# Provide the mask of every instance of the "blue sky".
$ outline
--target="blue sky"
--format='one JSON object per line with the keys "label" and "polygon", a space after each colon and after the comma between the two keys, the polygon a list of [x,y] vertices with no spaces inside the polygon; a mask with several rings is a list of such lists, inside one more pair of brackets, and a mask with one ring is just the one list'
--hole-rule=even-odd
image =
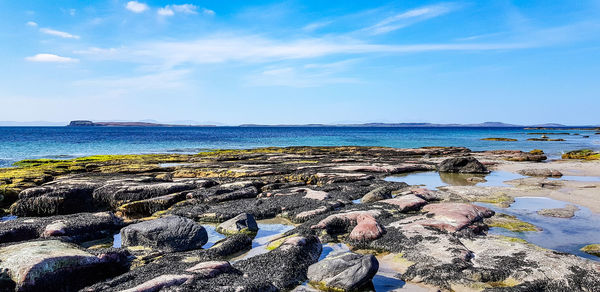
{"label": "blue sky", "polygon": [[75,119],[110,120],[207,121],[227,124],[260,123],[416,122],[465,123],[489,121],[520,123],[558,122],[568,124],[599,124],[600,94],[600,1],[342,1],[16,1],[0,0],[0,103],[3,109],[0,121],[67,121]]}

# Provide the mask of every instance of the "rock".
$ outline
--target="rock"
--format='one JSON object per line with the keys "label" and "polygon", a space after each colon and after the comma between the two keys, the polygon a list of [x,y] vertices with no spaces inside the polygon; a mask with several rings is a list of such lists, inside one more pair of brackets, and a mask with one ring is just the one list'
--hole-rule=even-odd
{"label": "rock", "polygon": [[10,279],[16,291],[75,291],[84,286],[125,271],[127,254],[115,252],[96,256],[74,245],[56,240],[49,240],[45,241],[35,241],[0,247],[0,278]]}
{"label": "rock", "polygon": [[379,269],[379,264],[376,258],[372,255],[362,255],[350,252],[328,257],[315,264],[311,265],[308,269],[307,275],[311,283],[323,290],[348,291],[352,291],[361,288],[370,282]]}
{"label": "rock", "polygon": [[194,198],[206,203],[216,203],[226,201],[236,200],[246,198],[255,198],[259,194],[259,190],[254,186],[250,186],[239,188],[234,188],[237,186],[245,186],[245,184],[229,184],[229,185],[213,187],[208,189],[204,189],[193,192],[187,196],[190,198]]}
{"label": "rock", "polygon": [[598,257],[600,257],[600,244],[591,244],[581,248],[580,250],[589,254],[594,255]]}
{"label": "rock", "polygon": [[[484,207],[463,203],[439,203],[435,204],[429,204],[421,209],[433,215],[418,219],[420,218],[409,219],[410,225],[420,225],[434,228],[439,230],[451,232],[456,232],[478,221],[482,221],[484,218],[488,218],[494,215],[494,211],[491,210]],[[402,225],[403,220],[399,221]]]}
{"label": "rock", "polygon": [[189,250],[201,248],[208,241],[208,236],[206,230],[200,225],[196,224],[193,220],[176,216],[169,216],[161,218],[130,225],[121,230],[122,246],[142,246],[172,252]]}
{"label": "rock", "polygon": [[563,175],[560,171],[556,170],[548,169],[522,169],[524,170],[519,170],[518,173],[525,176],[542,177],[560,177]]}
{"label": "rock", "polygon": [[450,158],[443,161],[438,165],[438,172],[464,173],[489,173],[486,167],[482,164],[476,159],[472,157],[457,157],[453,158]]}
{"label": "rock", "polygon": [[509,138],[483,138],[479,140],[488,141],[518,141],[517,139]]}
{"label": "rock", "polygon": [[520,220],[514,216],[500,213],[496,213],[495,215],[489,218],[484,219],[484,223],[491,227],[498,227],[506,229],[513,232],[522,232],[541,231],[542,229],[530,223],[526,222]]}
{"label": "rock", "polygon": [[110,182],[94,190],[93,195],[94,201],[97,206],[103,206],[115,209],[127,203],[144,200],[152,198],[159,197],[184,191],[191,190],[201,187],[195,181],[183,182],[169,182],[149,183],[132,180],[120,180],[116,181]]}
{"label": "rock", "polygon": [[120,215],[130,219],[134,219],[146,217],[150,216],[156,212],[164,210],[186,198],[186,194],[182,192],[183,193],[178,193],[161,196],[143,200],[130,202],[123,205],[117,208],[116,212]]}
{"label": "rock", "polygon": [[488,182],[487,181],[485,178],[476,176],[477,177],[470,177],[465,180],[468,182],[477,184],[476,183]]}
{"label": "rock", "polygon": [[316,236],[307,236],[305,237],[298,236],[288,238],[278,247],[268,253],[255,256],[245,260],[240,260],[232,265],[256,281],[265,281],[269,282],[278,289],[283,290],[290,290],[306,280],[306,272],[309,266],[318,261],[322,248],[322,244]]}
{"label": "rock", "polygon": [[400,212],[412,211],[417,210],[421,207],[427,204],[427,201],[416,195],[410,194],[408,195],[401,196],[394,198],[380,201],[380,203],[390,204],[396,206],[400,209]]}
{"label": "rock", "polygon": [[436,168],[431,165],[427,164],[422,164],[404,163],[406,164],[392,165],[387,164],[383,165],[348,165],[338,166],[332,169],[337,170],[349,171],[362,172],[366,172],[383,173],[396,174],[409,172],[434,170]]}
{"label": "rock", "polygon": [[84,213],[46,217],[28,218],[19,218],[12,220],[0,222],[0,243],[13,242],[35,239],[41,237],[59,237],[64,240],[72,242],[80,243],[84,241],[88,241],[110,236],[123,227],[124,225],[123,221],[109,212],[102,212],[98,213]]}
{"label": "rock", "polygon": [[352,225],[356,224],[359,216],[364,215],[368,215],[375,218],[381,214],[381,211],[377,210],[370,210],[368,211],[353,211],[335,214],[327,217],[315,225],[311,226],[311,229],[336,229],[340,227],[339,225],[342,224],[348,225]]}
{"label": "rock", "polygon": [[562,155],[562,159],[576,159],[595,160],[599,160],[600,158],[600,153],[594,151],[590,149],[584,149],[580,150],[572,151],[566,153]]}
{"label": "rock", "polygon": [[228,235],[240,233],[244,233],[255,234],[259,229],[257,224],[252,214],[242,213],[235,217],[224,222],[217,226],[216,231]]}
{"label": "rock", "polygon": [[575,212],[579,210],[578,206],[568,204],[570,205],[568,205],[562,208],[544,209],[537,211],[537,214],[544,216],[550,217],[565,218],[570,218],[575,216]]}
{"label": "rock", "polygon": [[378,187],[369,192],[362,197],[361,202],[364,203],[369,203],[378,201],[392,198],[392,191],[390,188],[386,187]]}
{"label": "rock", "polygon": [[367,214],[362,214],[357,217],[357,225],[353,229],[349,235],[350,239],[358,241],[368,241],[376,239],[382,236],[384,230],[372,216]]}
{"label": "rock", "polygon": [[234,269],[229,262],[225,261],[211,261],[207,262],[203,262],[196,265],[186,270],[187,272],[191,272],[202,275],[204,277],[214,277],[222,273],[232,272]]}
{"label": "rock", "polygon": [[150,292],[159,291],[165,288],[174,286],[178,286],[193,278],[193,275],[181,274],[183,275],[176,275],[168,274],[166,275],[162,275],[158,277],[143,283],[139,285],[129,289],[123,290],[123,292]]}

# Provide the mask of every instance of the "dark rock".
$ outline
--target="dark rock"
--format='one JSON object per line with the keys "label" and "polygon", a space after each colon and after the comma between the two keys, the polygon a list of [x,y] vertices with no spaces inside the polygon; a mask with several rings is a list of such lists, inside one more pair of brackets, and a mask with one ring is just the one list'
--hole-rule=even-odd
{"label": "dark rock", "polygon": [[450,158],[443,161],[438,165],[438,172],[464,173],[489,173],[486,167],[482,164],[476,159],[472,157],[457,157],[453,158]]}
{"label": "dark rock", "polygon": [[379,268],[379,264],[376,258],[372,255],[362,255],[350,252],[328,257],[315,264],[311,265],[307,272],[307,276],[312,284],[324,290],[330,290],[353,291],[369,283],[377,272]]}
{"label": "dark rock", "polygon": [[176,216],[168,216],[163,218],[142,222],[127,226],[121,230],[121,237],[123,246],[143,246],[170,252],[177,251],[182,251],[200,248],[207,242],[208,238],[206,230],[200,225],[189,219]]}
{"label": "dark rock", "polygon": [[79,243],[84,241],[88,241],[105,237],[110,236],[124,226],[123,221],[109,212],[101,212],[99,213],[84,213],[46,217],[26,218],[19,218],[12,220],[0,222],[0,243],[13,242],[35,239],[41,237],[56,237],[67,241]]}
{"label": "dark rock", "polygon": [[217,226],[216,231],[228,235],[240,233],[247,233],[252,234],[258,232],[258,226],[252,214],[242,213],[235,217],[224,222]]}
{"label": "dark rock", "polygon": [[371,191],[362,197],[361,202],[364,203],[369,203],[392,198],[392,191],[390,188],[386,187],[379,187]]}

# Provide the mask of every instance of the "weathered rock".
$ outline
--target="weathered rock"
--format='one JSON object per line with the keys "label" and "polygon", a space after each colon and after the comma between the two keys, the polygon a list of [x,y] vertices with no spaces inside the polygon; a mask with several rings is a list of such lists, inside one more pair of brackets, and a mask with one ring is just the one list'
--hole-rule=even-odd
{"label": "weathered rock", "polygon": [[217,226],[216,231],[228,235],[240,233],[250,233],[250,234],[258,232],[258,226],[252,214],[242,213],[237,216],[222,223]]}
{"label": "weathered rock", "polygon": [[421,217],[417,216],[412,217],[399,221],[391,226],[397,227],[404,224],[425,226],[434,228],[442,231],[455,232],[469,226],[474,223],[490,217],[494,215],[494,211],[491,210],[484,207],[463,203],[439,203],[435,204],[429,204],[422,208],[423,211],[429,212],[432,216],[425,216]]}
{"label": "weathered rock", "polygon": [[378,187],[368,193],[362,197],[361,202],[364,203],[369,203],[392,198],[392,190],[388,187]]}
{"label": "weathered rock", "polygon": [[309,266],[317,262],[322,250],[322,246],[318,238],[314,236],[308,236],[306,237],[292,237],[287,239],[277,248],[265,254],[258,255],[251,258],[234,263],[234,267],[256,280],[271,282],[276,288],[288,290],[296,286],[306,280],[306,272]]}
{"label": "weathered rock", "polygon": [[37,241],[16,244],[0,248],[0,278],[10,279],[16,291],[74,291],[96,281],[124,272],[127,254],[120,252],[107,253],[95,256],[86,251],[81,249],[74,245],[55,240]]}
{"label": "weathered rock", "polygon": [[13,242],[35,239],[41,237],[59,237],[64,240],[74,242],[82,242],[110,236],[124,226],[123,221],[109,212],[101,212],[99,213],[84,213],[46,217],[26,218],[19,218],[12,220],[0,222],[0,243]]}
{"label": "weathered rock", "polygon": [[104,206],[115,209],[127,203],[144,200],[184,191],[195,189],[204,185],[207,181],[196,181],[192,180],[184,182],[171,182],[149,183],[142,182],[131,180],[121,180],[110,182],[101,186],[94,190],[93,195],[94,203],[98,206]]}
{"label": "weathered rock", "polygon": [[368,211],[353,211],[335,214],[327,217],[311,227],[313,229],[328,229],[326,230],[334,229],[338,229],[342,225],[355,225],[360,215],[367,215],[375,218],[381,214],[381,210],[370,210]]}
{"label": "weathered rock", "polygon": [[372,255],[362,255],[350,252],[328,257],[313,265],[308,268],[307,275],[312,284],[326,291],[332,290],[351,291],[355,290],[369,283],[377,272],[379,268],[379,264],[376,258]]}
{"label": "weathered rock", "polygon": [[150,216],[156,212],[164,210],[168,208],[176,203],[181,201],[185,199],[186,194],[182,192],[183,193],[178,193],[161,196],[143,200],[130,202],[123,205],[117,208],[116,212],[120,215],[132,219],[141,218]]}
{"label": "weathered rock", "polygon": [[200,225],[189,219],[176,216],[169,216],[161,218],[130,225],[121,230],[121,237],[123,246],[143,246],[170,252],[177,251],[182,251],[200,248],[207,242],[208,238],[206,230]]}
{"label": "weathered rock", "polygon": [[572,205],[568,205],[562,208],[544,209],[537,211],[537,214],[544,216],[562,218],[570,218],[575,216],[575,212],[579,210],[578,206]]}
{"label": "weathered rock", "polygon": [[443,161],[438,165],[438,172],[464,173],[489,173],[486,167],[473,157],[457,157],[453,158],[450,158]]}
{"label": "weathered rock", "polygon": [[360,241],[368,241],[376,239],[380,237],[384,232],[383,228],[379,224],[373,216],[367,214],[363,214],[358,216],[356,220],[357,224],[353,229],[349,235],[350,239]]}
{"label": "weathered rock", "polygon": [[563,175],[560,171],[551,169],[524,169],[519,171],[518,172],[518,173],[525,176],[544,177],[560,177]]}
{"label": "weathered rock", "polygon": [[259,190],[254,186],[250,185],[245,187],[235,188],[238,186],[245,186],[245,184],[241,184],[237,185],[233,184],[233,185],[218,186],[212,188],[199,190],[192,193],[188,195],[189,198],[193,198],[206,203],[217,203],[219,202],[235,200],[247,198],[255,198],[259,194]]}
{"label": "weathered rock", "polygon": [[427,201],[417,195],[409,194],[410,195],[401,196],[390,199],[380,201],[380,203],[390,204],[396,206],[400,209],[400,212],[412,211],[417,210],[423,206],[427,204]]}

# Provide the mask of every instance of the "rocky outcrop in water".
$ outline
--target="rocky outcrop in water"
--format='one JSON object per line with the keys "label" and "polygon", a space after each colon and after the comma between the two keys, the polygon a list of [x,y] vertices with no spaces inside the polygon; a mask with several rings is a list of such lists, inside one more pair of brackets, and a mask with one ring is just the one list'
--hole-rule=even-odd
{"label": "rocky outcrop in water", "polygon": [[176,216],[168,216],[161,218],[142,222],[130,225],[122,229],[120,233],[123,246],[142,246],[162,250],[169,252],[182,251],[201,248],[207,242],[208,238],[206,230],[200,225],[189,219]]}

